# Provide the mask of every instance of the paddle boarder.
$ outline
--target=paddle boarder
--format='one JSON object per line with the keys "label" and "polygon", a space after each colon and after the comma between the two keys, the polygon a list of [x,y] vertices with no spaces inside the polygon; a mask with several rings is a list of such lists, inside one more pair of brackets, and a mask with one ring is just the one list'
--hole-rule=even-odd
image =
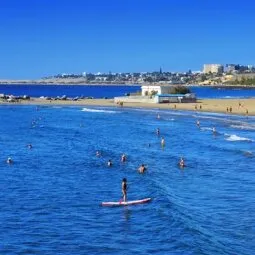
{"label": "paddle boarder", "polygon": [[125,178],[123,178],[122,183],[122,189],[123,201],[126,202],[127,196],[127,179]]}

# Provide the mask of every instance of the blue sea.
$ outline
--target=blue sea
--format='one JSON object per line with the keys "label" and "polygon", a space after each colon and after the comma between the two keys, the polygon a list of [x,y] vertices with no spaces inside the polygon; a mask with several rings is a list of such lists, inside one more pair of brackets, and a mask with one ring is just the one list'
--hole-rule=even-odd
{"label": "blue sea", "polygon": [[[28,95],[32,97],[39,97],[43,96],[54,97],[61,96],[65,95],[69,97],[78,97],[82,96],[87,97],[102,98],[106,97],[111,98],[118,96],[123,96],[128,93],[135,93],[141,91],[141,86],[128,86],[120,85],[122,86],[114,85],[110,86],[106,85],[88,86],[90,85],[6,85],[0,84],[0,94],[14,95],[17,96],[24,95]],[[248,98],[255,97],[255,87],[251,88],[238,88],[208,87],[190,86],[191,92],[195,93],[198,98]]]}
{"label": "blue sea", "polygon": [[[0,168],[0,223],[0,254],[74,255],[89,254],[144,254],[231,255],[235,254],[252,255],[255,250],[255,166],[255,117],[247,117],[221,114],[163,110],[93,107],[30,106],[5,105],[0,107],[0,149],[1,153]],[[128,181],[128,199],[132,200],[150,197],[154,199],[149,203],[140,205],[123,207],[101,207],[101,201],[119,201],[121,197],[121,181],[125,176]],[[138,174],[137,169],[142,163],[147,166],[146,174]],[[187,166],[182,169],[178,167],[179,158],[183,156]],[[127,154],[127,161],[122,164],[120,160],[123,153]],[[163,136],[167,145],[161,149],[160,142]],[[5,164],[8,157],[13,158],[13,164]],[[106,163],[110,158],[114,165],[109,168]],[[102,157],[96,157],[96,151],[101,151]],[[201,129],[196,126],[196,120],[200,121]],[[156,128],[160,128],[160,136],[156,135]],[[211,131],[214,126],[217,131],[216,135]],[[27,148],[28,143],[33,145],[32,149]],[[156,118],[159,113],[161,118]]]}

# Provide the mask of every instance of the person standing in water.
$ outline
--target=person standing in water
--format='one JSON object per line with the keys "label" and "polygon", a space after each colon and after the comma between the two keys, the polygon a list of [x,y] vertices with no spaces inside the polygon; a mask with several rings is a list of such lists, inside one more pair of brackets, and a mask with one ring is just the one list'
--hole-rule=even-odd
{"label": "person standing in water", "polygon": [[179,166],[181,167],[185,167],[185,163],[183,157],[180,158]]}
{"label": "person standing in water", "polygon": [[122,154],[121,158],[121,162],[126,162],[126,155],[124,154]]}
{"label": "person standing in water", "polygon": [[158,127],[156,130],[157,137],[158,136],[160,135],[160,131]]}
{"label": "person standing in water", "polygon": [[139,173],[143,174],[146,170],[146,168],[144,164],[142,164],[138,169]]}
{"label": "person standing in water", "polygon": [[111,159],[107,162],[108,167],[111,167],[113,165]]}
{"label": "person standing in water", "polygon": [[126,202],[127,198],[127,179],[125,178],[123,178],[122,183],[122,189],[123,201]]}
{"label": "person standing in water", "polygon": [[161,144],[162,148],[165,147],[165,140],[163,136],[161,139]]}
{"label": "person standing in water", "polygon": [[196,124],[199,129],[200,127],[200,123],[198,119],[196,123]]}

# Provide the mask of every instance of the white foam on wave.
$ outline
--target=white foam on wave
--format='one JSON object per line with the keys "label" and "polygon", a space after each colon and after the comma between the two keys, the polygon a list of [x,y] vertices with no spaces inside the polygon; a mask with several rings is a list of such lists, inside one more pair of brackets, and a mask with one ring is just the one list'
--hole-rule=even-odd
{"label": "white foam on wave", "polygon": [[212,131],[213,129],[214,128],[206,127],[201,127],[200,130],[205,131]]}
{"label": "white foam on wave", "polygon": [[108,113],[112,114],[119,113],[117,111],[105,110],[96,109],[88,108],[84,108],[80,111],[89,112],[104,113]]}
{"label": "white foam on wave", "polygon": [[248,138],[242,137],[240,137],[236,135],[232,135],[224,134],[229,137],[225,138],[225,140],[234,142],[237,141],[245,141],[252,142],[254,141]]}
{"label": "white foam on wave", "polygon": [[255,125],[247,125],[243,124],[245,125],[231,125],[230,127],[238,129],[247,130],[255,130]]}

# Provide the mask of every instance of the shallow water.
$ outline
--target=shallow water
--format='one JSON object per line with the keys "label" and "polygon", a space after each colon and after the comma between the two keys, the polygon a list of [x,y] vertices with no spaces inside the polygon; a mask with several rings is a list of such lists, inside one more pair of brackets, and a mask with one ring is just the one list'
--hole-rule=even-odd
{"label": "shallow water", "polygon": [[[55,107],[41,106],[37,109],[33,106],[9,106],[0,106],[0,148],[1,152],[0,171],[0,186],[1,190],[0,203],[1,212],[0,217],[0,254],[157,254],[253,254],[255,247],[255,227],[254,223],[255,205],[255,166],[255,117],[248,118],[221,114],[193,113],[182,111],[173,111],[94,107]],[[129,200],[153,197],[153,202],[146,204],[126,207],[106,208],[100,206],[101,201],[119,201],[121,197],[121,181],[124,176],[129,182],[128,196]],[[148,166],[148,171],[143,175],[137,174],[137,167],[143,163]],[[182,155],[185,159],[187,167],[183,169],[178,168],[178,161]],[[127,163],[121,163],[120,159],[122,152],[127,154]],[[162,149],[159,142],[163,135],[167,145]],[[11,165],[6,165],[5,160],[10,156],[15,162]],[[113,163],[112,169],[106,166],[107,159],[112,159]],[[94,155],[97,150],[102,151],[102,157],[98,158]],[[200,130],[195,124],[198,118],[201,124]],[[159,138],[155,131],[159,126],[161,134]],[[216,135],[211,134],[213,126],[217,131]],[[32,150],[25,146],[32,143]],[[155,118],[159,112],[161,119]]]}

